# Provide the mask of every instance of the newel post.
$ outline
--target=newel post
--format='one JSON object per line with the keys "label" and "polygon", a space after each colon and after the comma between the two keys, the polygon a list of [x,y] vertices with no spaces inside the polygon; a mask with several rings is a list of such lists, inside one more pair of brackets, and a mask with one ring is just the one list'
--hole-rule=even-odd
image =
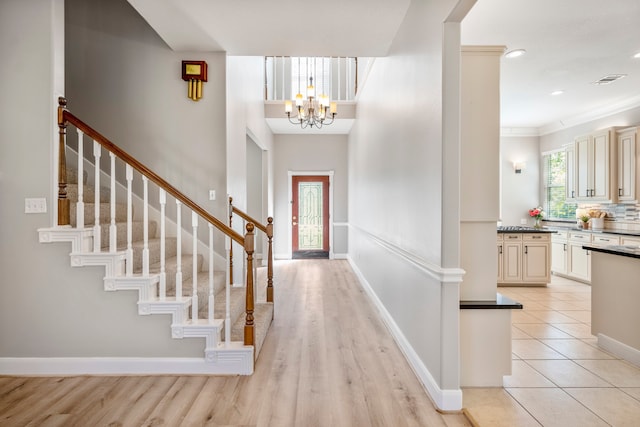
{"label": "newel post", "polygon": [[268,223],[266,227],[268,240],[268,250],[267,283],[267,287],[266,302],[274,302],[273,293],[273,255],[272,251],[273,229],[273,217],[268,217],[267,221]]}
{"label": "newel post", "polygon": [[63,97],[59,97],[58,100],[59,104],[58,109],[59,144],[58,179],[58,225],[70,225],[70,202],[67,196],[67,184],[66,161],[66,122],[64,118],[64,112],[68,101]]}
{"label": "newel post", "polygon": [[247,254],[247,270],[246,293],[246,320],[244,330],[244,345],[255,345],[254,309],[254,289],[253,266],[254,240],[254,229],[255,227],[253,223],[247,223],[246,228],[247,232],[245,236],[244,244],[244,248]]}
{"label": "newel post", "polygon": [[[231,245],[229,251],[229,285],[233,285],[233,242],[232,240]],[[229,227],[232,228],[233,206],[232,201],[233,201],[232,197],[229,197],[228,216],[229,214]]]}

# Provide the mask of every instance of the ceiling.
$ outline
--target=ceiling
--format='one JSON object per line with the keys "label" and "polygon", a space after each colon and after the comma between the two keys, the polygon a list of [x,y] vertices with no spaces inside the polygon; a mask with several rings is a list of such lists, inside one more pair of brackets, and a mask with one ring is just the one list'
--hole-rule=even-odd
{"label": "ceiling", "polygon": [[[600,0],[479,0],[462,23],[462,43],[469,45],[506,45],[508,50],[523,48],[528,53],[516,59],[502,59],[501,74],[501,120],[504,134],[543,134],[629,108],[640,105],[640,58],[634,60],[633,55],[640,52],[640,0],[618,0],[605,2]],[[286,56],[350,56],[373,57],[386,55],[409,6],[410,0],[324,0],[319,8],[296,0],[188,0],[128,0],[173,50],[180,51],[227,51],[229,55]],[[594,81],[611,74],[626,74],[626,77],[607,85],[594,85]],[[551,91],[564,90],[562,95],[552,96]]]}

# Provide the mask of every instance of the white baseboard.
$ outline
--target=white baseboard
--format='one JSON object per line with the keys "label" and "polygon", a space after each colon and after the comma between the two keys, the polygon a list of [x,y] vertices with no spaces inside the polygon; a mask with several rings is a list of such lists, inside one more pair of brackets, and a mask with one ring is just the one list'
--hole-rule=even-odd
{"label": "white baseboard", "polygon": [[397,325],[393,318],[382,303],[366,279],[351,258],[347,256],[348,261],[356,274],[363,288],[370,298],[378,310],[384,322],[416,375],[439,410],[445,411],[458,411],[462,409],[462,390],[445,390],[441,389],[427,368]]}
{"label": "white baseboard", "polygon": [[208,363],[202,358],[106,358],[100,357],[92,358],[88,357],[84,358],[0,358],[0,375],[29,376],[60,376],[93,375],[167,375],[215,374],[244,375],[252,375],[253,367],[252,359],[253,353],[252,350],[248,356],[239,352],[235,354],[218,354],[217,363]]}
{"label": "white baseboard", "polygon": [[629,346],[606,335],[600,333],[596,336],[598,337],[598,345],[607,351],[639,367],[640,367],[640,350],[634,348]]}

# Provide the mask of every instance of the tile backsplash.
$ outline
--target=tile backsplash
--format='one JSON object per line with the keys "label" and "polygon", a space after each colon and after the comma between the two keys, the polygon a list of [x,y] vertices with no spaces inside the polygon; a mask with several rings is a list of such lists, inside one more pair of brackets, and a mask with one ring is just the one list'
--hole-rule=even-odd
{"label": "tile backsplash", "polygon": [[585,209],[593,209],[603,211],[607,213],[605,220],[605,229],[611,229],[634,230],[640,231],[640,204],[580,204],[578,208]]}

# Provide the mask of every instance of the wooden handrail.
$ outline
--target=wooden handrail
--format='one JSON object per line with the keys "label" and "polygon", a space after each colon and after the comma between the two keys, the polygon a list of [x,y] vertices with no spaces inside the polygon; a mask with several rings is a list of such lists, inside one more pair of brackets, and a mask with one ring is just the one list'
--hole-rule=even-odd
{"label": "wooden handrail", "polygon": [[[273,217],[267,217],[267,225],[264,225],[233,205],[233,198],[229,197],[229,225],[231,228],[233,215],[235,213],[247,222],[247,225],[252,224],[265,233],[268,239],[267,272],[267,291],[266,298],[267,302],[273,302],[273,222]],[[231,249],[229,259],[229,268],[233,270],[233,253]],[[230,284],[233,284],[233,277],[230,273]]]}
{"label": "wooden handrail", "polygon": [[146,166],[109,140],[66,109],[67,103],[65,97],[58,97],[59,104],[57,113],[59,132],[58,185],[59,189],[58,204],[58,225],[70,225],[70,202],[67,195],[66,160],[66,130],[68,123],[73,125],[110,152],[161,188],[230,238],[242,245],[247,254],[246,315],[244,334],[244,345],[255,345],[254,308],[254,282],[252,269],[254,248],[254,223],[248,223],[246,227],[247,234],[243,236],[213,216]]}
{"label": "wooden handrail", "polygon": [[[67,123],[70,123],[97,142],[107,150],[113,153],[118,157],[164,190],[225,234],[243,246],[245,245],[245,240],[243,236],[212,215],[162,178],[157,174],[88,125],[74,115],[66,109],[67,100],[60,96],[58,111],[58,123],[60,130],[61,157],[64,150],[64,131]],[[69,203],[66,197],[66,177],[59,177],[59,207],[62,200],[66,200],[65,205]],[[66,207],[67,221],[61,224],[59,219],[59,225],[65,225],[71,223],[68,219],[69,211]],[[62,161],[60,165],[60,171],[63,167]]]}

